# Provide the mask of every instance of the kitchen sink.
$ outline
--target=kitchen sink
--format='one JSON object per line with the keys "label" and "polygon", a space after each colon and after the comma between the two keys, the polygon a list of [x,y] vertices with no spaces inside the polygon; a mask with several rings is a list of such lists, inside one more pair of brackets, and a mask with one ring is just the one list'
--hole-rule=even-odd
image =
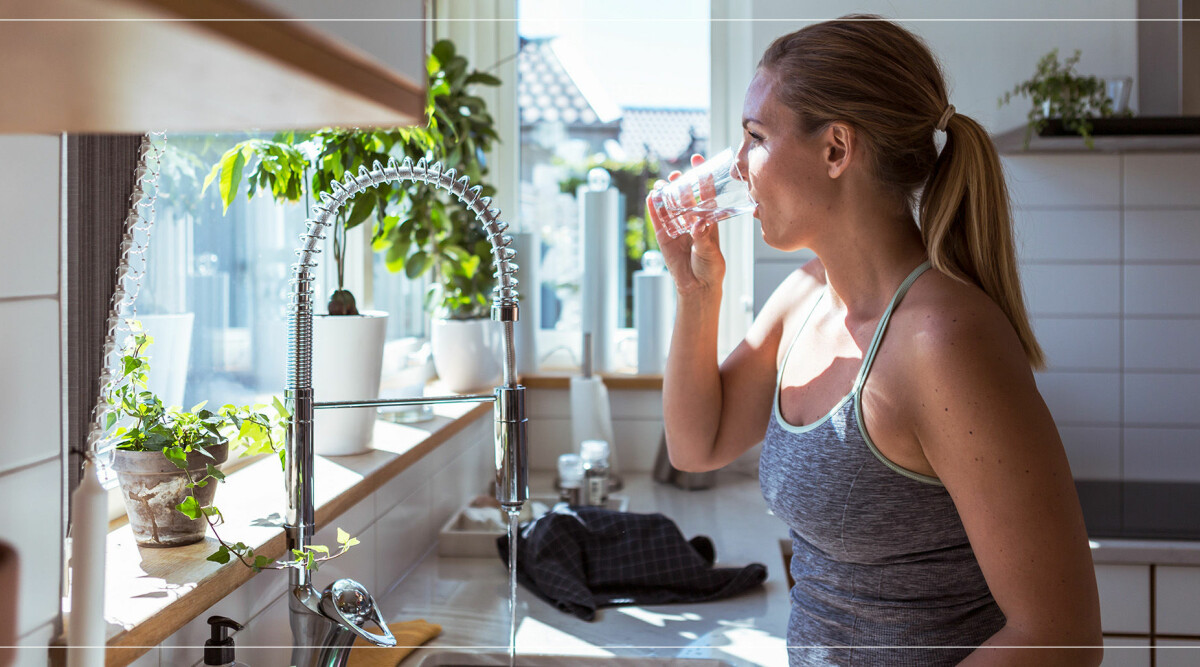
{"label": "kitchen sink", "polygon": [[[640,656],[630,657],[603,657],[568,655],[523,655],[517,654],[516,667],[719,667],[732,667],[731,663],[715,659],[702,659]],[[459,651],[440,651],[426,656],[416,667],[468,667],[489,666],[506,667],[510,664],[508,653],[471,653]]]}

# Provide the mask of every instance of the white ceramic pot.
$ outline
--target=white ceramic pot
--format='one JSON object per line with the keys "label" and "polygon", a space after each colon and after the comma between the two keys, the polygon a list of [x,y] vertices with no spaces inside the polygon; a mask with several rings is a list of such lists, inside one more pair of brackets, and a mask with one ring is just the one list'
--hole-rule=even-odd
{"label": "white ceramic pot", "polygon": [[[313,351],[312,384],[315,401],[361,400],[377,398],[379,393],[384,343],[386,335],[387,314],[379,311],[368,311],[356,316],[317,315],[313,317]],[[317,454],[325,456],[339,456],[366,453],[370,448],[376,416],[376,408],[339,408],[314,410],[314,449]]]}
{"label": "white ceramic pot", "polygon": [[487,318],[460,320],[434,318],[432,322],[431,335],[431,345],[434,364],[439,378],[449,390],[460,393],[471,393],[497,386],[502,379],[503,335],[500,323]]}

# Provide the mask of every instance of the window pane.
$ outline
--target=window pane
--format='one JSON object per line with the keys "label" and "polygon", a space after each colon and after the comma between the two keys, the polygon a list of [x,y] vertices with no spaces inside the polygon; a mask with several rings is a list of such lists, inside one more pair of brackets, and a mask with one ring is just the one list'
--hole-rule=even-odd
{"label": "window pane", "polygon": [[[205,400],[214,405],[251,403],[284,392],[286,379],[287,311],[291,298],[290,278],[306,216],[304,203],[279,203],[262,194],[248,201],[244,182],[234,203],[223,214],[218,182],[202,193],[204,180],[225,151],[241,141],[264,134],[169,135],[160,180],[156,222],[152,228],[146,276],[136,305],[137,313],[156,342],[151,347],[151,388],[159,392],[164,402],[188,407]],[[374,282],[377,307],[389,311],[389,338],[425,335],[424,315],[419,305],[424,283],[412,283],[402,274],[390,274],[383,268],[373,269],[368,262],[367,269],[377,271]],[[333,283],[332,248],[327,246],[317,257],[316,312],[325,312],[325,302]],[[360,309],[372,307],[360,300]]]}
{"label": "window pane", "polygon": [[[521,46],[518,58],[518,102],[520,117],[521,219],[542,237],[539,326],[544,330],[579,332],[582,255],[576,188],[585,182],[592,167],[606,168],[622,197],[615,223],[622,228],[624,260],[611,268],[623,304],[617,315],[618,327],[632,327],[632,272],[640,268],[642,253],[655,248],[653,233],[645,217],[643,201],[654,180],[687,164],[692,153],[708,153],[709,119],[709,3],[679,0],[655,3],[654,14],[673,18],[629,19],[646,14],[644,1],[610,0],[603,3],[554,0],[518,0],[518,24]],[[670,76],[663,76],[663,63],[688,63],[670,66]],[[571,361],[578,362],[578,343],[567,343],[576,356]],[[560,357],[548,363],[567,361]]]}

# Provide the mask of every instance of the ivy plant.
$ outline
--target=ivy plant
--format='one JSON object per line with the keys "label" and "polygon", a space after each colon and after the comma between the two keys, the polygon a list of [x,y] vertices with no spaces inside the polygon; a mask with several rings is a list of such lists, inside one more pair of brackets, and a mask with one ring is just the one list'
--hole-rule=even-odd
{"label": "ivy plant", "polygon": [[[148,389],[149,363],[145,352],[154,340],[136,320],[126,322],[132,332],[123,349],[121,375],[106,391],[105,400],[112,409],[107,414],[106,429],[118,450],[161,453],[186,475],[188,490],[225,481],[225,475],[210,462],[202,475],[197,479],[187,467],[188,454],[196,452],[215,461],[206,448],[226,444],[241,457],[275,453],[283,466],[285,458],[281,435],[290,416],[280,398],[274,397],[271,405],[225,405],[214,411],[207,409],[205,401],[185,411],[175,406],[165,406],[157,395]],[[324,545],[314,545],[305,550],[293,550],[291,560],[279,561],[255,553],[253,549],[241,542],[229,544],[220,535],[217,528],[225,520],[216,505],[202,505],[192,491],[175,509],[193,520],[203,517],[220,545],[208,560],[226,564],[233,556],[255,570],[300,567],[315,569],[323,562],[341,555],[359,541],[338,529],[339,550],[334,554]]]}
{"label": "ivy plant", "polygon": [[1093,126],[1091,120],[1096,117],[1114,117],[1113,101],[1108,97],[1104,80],[1095,76],[1084,76],[1076,73],[1074,68],[1081,56],[1081,51],[1076,49],[1073,55],[1060,62],[1058,58],[1058,50],[1054,49],[1040,59],[1033,77],[1019,83],[998,99],[999,107],[1007,104],[1015,97],[1028,97],[1033,104],[1027,116],[1028,120],[1024,145],[1028,147],[1033,133],[1043,131],[1051,119],[1060,120],[1064,128],[1080,135],[1088,148],[1094,147],[1092,134]]}
{"label": "ivy plant", "polygon": [[[471,69],[450,40],[440,40],[427,57],[427,96],[424,127],[369,129],[324,128],[316,132],[282,132],[269,139],[246,140],[229,149],[211,169],[204,187],[217,182],[226,210],[236,197],[244,179],[248,199],[262,191],[278,201],[296,202],[330,190],[331,183],[364,166],[370,169],[376,160],[385,165],[390,158],[440,162],[481,187],[483,196],[494,196],[496,190],[482,180],[489,174],[485,155],[499,138],[484,100],[472,93],[474,85],[497,86],[501,81],[488,73]],[[459,319],[486,316],[495,280],[491,271],[491,244],[471,212],[448,193],[424,184],[389,182],[357,194],[339,213],[332,233],[338,285],[329,302],[329,314],[356,314],[353,296],[344,289],[345,232],[371,219],[372,250],[383,253],[388,269],[415,278],[431,273],[434,278],[426,306],[442,316]]]}

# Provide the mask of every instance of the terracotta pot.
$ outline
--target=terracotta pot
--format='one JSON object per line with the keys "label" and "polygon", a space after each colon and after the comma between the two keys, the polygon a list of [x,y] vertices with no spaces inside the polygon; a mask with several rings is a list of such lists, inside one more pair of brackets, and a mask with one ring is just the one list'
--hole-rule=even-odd
{"label": "terracotta pot", "polygon": [[[204,518],[190,519],[175,508],[193,492],[201,506],[211,505],[216,492],[217,482],[211,481],[203,487],[187,489],[187,475],[160,452],[143,452],[115,450],[113,467],[118,476],[127,512],[138,546],[157,548],[183,546],[204,540],[207,524]],[[195,450],[188,455],[188,470],[197,481],[204,476],[207,464],[218,465],[228,459],[228,444],[207,447],[212,459]]]}

